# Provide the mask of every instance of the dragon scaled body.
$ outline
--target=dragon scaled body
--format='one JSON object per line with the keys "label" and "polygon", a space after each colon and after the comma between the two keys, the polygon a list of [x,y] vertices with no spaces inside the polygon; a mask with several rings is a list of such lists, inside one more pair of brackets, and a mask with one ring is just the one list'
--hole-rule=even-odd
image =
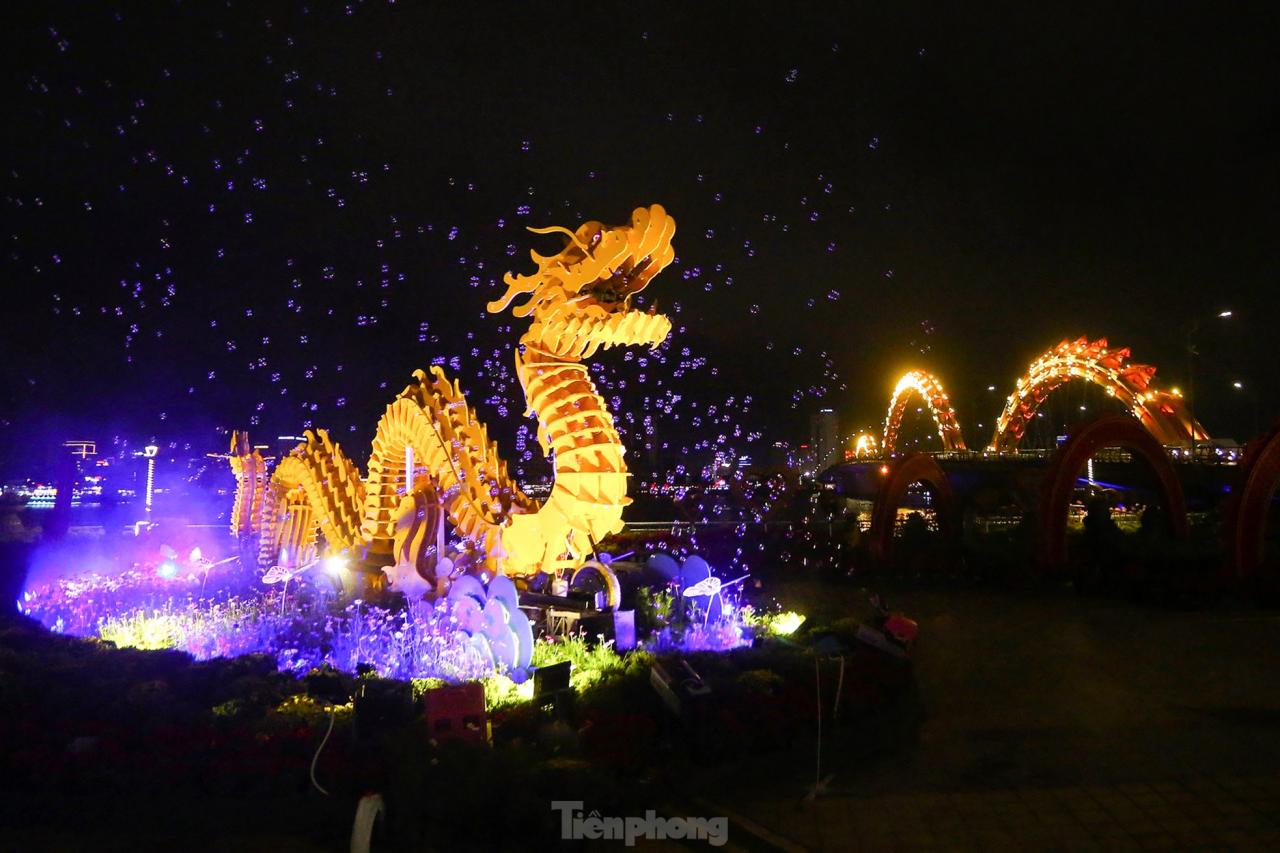
{"label": "dragon scaled body", "polygon": [[[507,293],[487,307],[494,314],[525,298],[512,313],[532,320],[516,351],[516,368],[530,414],[537,415],[539,445],[554,458],[555,483],[547,500],[540,505],[520,491],[456,382],[450,382],[438,366],[422,373],[387,408],[378,424],[365,477],[323,430],[305,432],[306,440],[278,463],[268,480],[265,462],[240,432],[232,437],[231,467],[238,481],[231,528],[238,536],[258,535],[263,564],[302,565],[318,557],[318,533],[331,553],[347,552],[388,569],[394,583],[406,588],[432,582],[442,564],[455,571],[470,565],[516,576],[581,566],[600,538],[620,530],[627,497],[625,451],[605,402],[590,378],[585,362],[602,348],[631,345],[659,346],[672,328],[666,316],[633,308],[631,299],[673,260],[674,221],[659,204],[634,210],[630,224],[613,227],[589,221],[573,232],[563,228],[531,229],[536,233],[561,233],[568,239],[564,250],[550,257],[531,253],[538,269],[529,275],[506,274]],[[444,556],[444,522],[470,546],[467,553]]]}
{"label": "dragon scaled body", "polygon": [[1158,389],[1151,384],[1157,370],[1154,366],[1129,362],[1130,348],[1111,348],[1105,337],[1092,341],[1082,336],[1075,340],[1064,340],[1034,361],[1024,376],[1018,379],[1014,390],[997,422],[996,429],[989,450],[1015,451],[1043,401],[1056,389],[1072,379],[1080,379],[1100,386],[1141,421],[1150,433],[1164,445],[1178,445],[1207,439],[1208,435],[1189,410],[1176,389],[1172,394]]}

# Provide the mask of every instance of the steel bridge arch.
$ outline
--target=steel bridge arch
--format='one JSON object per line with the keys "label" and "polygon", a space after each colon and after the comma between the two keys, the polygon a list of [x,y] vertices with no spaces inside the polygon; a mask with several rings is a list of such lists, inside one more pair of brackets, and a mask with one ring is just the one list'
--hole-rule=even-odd
{"label": "steel bridge arch", "polygon": [[1230,567],[1235,581],[1249,581],[1256,575],[1262,563],[1266,526],[1272,498],[1280,486],[1280,421],[1270,431],[1250,442],[1241,466],[1240,486],[1230,502],[1226,527]]}
{"label": "steel bridge arch", "polygon": [[1037,561],[1042,570],[1057,569],[1066,563],[1066,526],[1069,503],[1079,474],[1093,454],[1104,448],[1121,447],[1142,460],[1155,476],[1164,499],[1164,507],[1175,539],[1185,539],[1189,532],[1184,494],[1171,462],[1163,447],[1143,425],[1127,415],[1107,415],[1076,425],[1071,431],[1066,441],[1051,457],[1042,483],[1038,522]]}
{"label": "steel bridge arch", "polygon": [[1106,337],[1090,342],[1085,336],[1072,341],[1064,340],[1032,362],[1025,374],[1019,378],[998,421],[989,449],[997,451],[1016,451],[1030,421],[1048,396],[1071,379],[1082,379],[1102,387],[1125,407],[1161,445],[1175,445],[1209,438],[1202,426],[1192,417],[1180,395],[1159,390],[1151,384],[1157,368],[1149,365],[1128,363],[1129,348],[1110,349]]}
{"label": "steel bridge arch", "polygon": [[892,394],[885,422],[884,437],[881,450],[887,457],[894,453],[901,424],[908,403],[913,394],[919,395],[925,402],[937,426],[939,436],[945,451],[961,451],[967,449],[956,415],[940,382],[931,374],[922,370],[911,370],[900,378]]}
{"label": "steel bridge arch", "polygon": [[932,488],[936,501],[939,530],[945,540],[954,541],[959,537],[959,516],[957,498],[945,474],[935,459],[930,454],[915,452],[899,458],[888,464],[889,470],[874,499],[868,541],[871,558],[878,563],[886,561],[892,554],[897,512],[909,486],[918,482],[924,483]]}

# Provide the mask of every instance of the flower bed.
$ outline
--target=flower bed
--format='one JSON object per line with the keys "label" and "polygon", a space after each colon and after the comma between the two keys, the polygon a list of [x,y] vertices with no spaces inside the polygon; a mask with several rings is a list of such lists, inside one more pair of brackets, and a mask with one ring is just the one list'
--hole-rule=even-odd
{"label": "flower bed", "polygon": [[[812,685],[816,665],[802,628],[794,642],[769,639],[718,654],[642,650],[623,655],[580,636],[542,642],[535,648],[535,665],[572,661],[574,693],[554,720],[527,701],[530,687],[496,675],[485,680],[493,727],[493,748],[430,741],[417,704],[401,719],[374,724],[361,719],[351,698],[363,678],[328,667],[304,673],[302,652],[216,657],[219,647],[205,645],[198,656],[171,650],[140,650],[48,632],[31,619],[0,616],[0,682],[7,696],[0,706],[0,740],[21,746],[0,759],[2,786],[30,797],[101,797],[117,791],[154,798],[237,797],[249,811],[297,804],[315,827],[353,813],[356,797],[372,789],[386,794],[394,836],[410,847],[424,839],[451,849],[499,847],[520,836],[535,847],[556,835],[549,799],[590,799],[593,806],[619,815],[674,802],[698,765],[747,761],[747,767],[768,767],[759,756],[792,747],[812,729],[815,707]],[[267,625],[295,631],[304,606],[280,614],[277,597],[249,605],[229,597],[197,614],[184,609],[185,591],[170,606],[156,599],[163,629],[140,630],[137,617],[107,619],[102,627],[131,639],[156,641],[205,636],[204,620],[242,626],[230,636],[261,638]],[[312,647],[325,650],[330,666],[367,657],[375,642],[403,643],[400,653],[380,659],[391,671],[411,658],[400,615],[354,603],[347,617],[312,608],[345,628]],[[882,713],[910,682],[909,669],[864,649],[852,651],[843,685],[848,733],[855,738],[868,714]],[[710,691],[705,704],[675,717],[649,683],[652,664],[675,669],[683,657],[702,676]],[[310,788],[311,761],[333,718],[333,732],[314,769],[330,800]],[[435,677],[415,679],[418,694],[443,683]],[[794,617],[751,617],[793,628]]]}
{"label": "flower bed", "polygon": [[[325,665],[350,673],[364,670],[392,680],[437,679],[450,683],[504,676],[459,627],[448,600],[380,605],[358,600],[342,606],[309,586],[290,592],[280,585],[255,594],[237,594],[235,586],[209,589],[199,576],[164,578],[148,572],[132,571],[109,577],[93,575],[63,580],[25,593],[19,610],[57,633],[104,640],[121,647],[181,650],[200,660],[251,654],[271,655],[280,670],[300,675]],[[638,602],[641,626],[648,634],[643,646],[656,653],[724,651],[749,645],[753,636],[794,631],[796,615],[763,614],[727,596],[721,613],[713,620],[678,605],[669,590],[645,591]],[[573,661],[576,687],[620,662],[611,646],[547,638],[534,644],[534,667],[564,659]],[[508,689],[501,679],[487,688],[495,699],[507,697]]]}

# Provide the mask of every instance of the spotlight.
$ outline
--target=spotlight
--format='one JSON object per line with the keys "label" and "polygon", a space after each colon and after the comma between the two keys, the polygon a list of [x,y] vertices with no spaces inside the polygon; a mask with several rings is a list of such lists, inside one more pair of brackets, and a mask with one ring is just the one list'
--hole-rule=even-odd
{"label": "spotlight", "polygon": [[787,636],[793,634],[805,622],[806,618],[804,615],[791,611],[779,614],[773,621],[771,627],[773,632],[781,636]]}
{"label": "spotlight", "polygon": [[334,554],[327,557],[324,562],[324,568],[327,573],[335,577],[340,576],[343,571],[347,568],[348,562],[346,558],[339,554]]}
{"label": "spotlight", "polygon": [[177,566],[172,561],[166,560],[159,565],[157,572],[161,578],[170,579],[175,577],[177,573]]}

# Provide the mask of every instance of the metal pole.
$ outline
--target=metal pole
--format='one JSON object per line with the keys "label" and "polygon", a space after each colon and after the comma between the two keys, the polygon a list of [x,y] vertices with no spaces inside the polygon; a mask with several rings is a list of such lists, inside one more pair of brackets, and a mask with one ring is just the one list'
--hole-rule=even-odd
{"label": "metal pole", "polygon": [[1188,374],[1187,379],[1187,393],[1184,399],[1189,421],[1188,427],[1190,436],[1189,445],[1191,461],[1194,463],[1196,456],[1196,423],[1193,400],[1194,396],[1195,376],[1194,371],[1196,351],[1194,337],[1198,330],[1199,320],[1193,320],[1188,332],[1187,345]]}

